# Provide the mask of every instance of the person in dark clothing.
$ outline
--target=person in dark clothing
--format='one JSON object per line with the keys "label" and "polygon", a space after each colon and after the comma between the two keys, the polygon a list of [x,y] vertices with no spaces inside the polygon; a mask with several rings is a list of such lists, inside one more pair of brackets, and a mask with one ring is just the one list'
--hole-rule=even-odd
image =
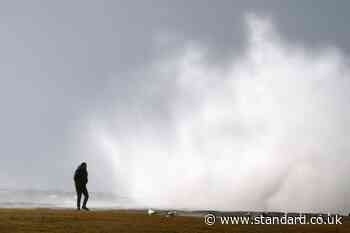
{"label": "person in dark clothing", "polygon": [[89,196],[89,194],[86,185],[88,182],[88,178],[87,165],[84,161],[76,170],[74,174],[74,180],[76,189],[77,197],[77,210],[80,210],[81,196],[84,195],[84,199],[83,203],[82,208],[83,209],[88,211],[89,210],[86,206]]}

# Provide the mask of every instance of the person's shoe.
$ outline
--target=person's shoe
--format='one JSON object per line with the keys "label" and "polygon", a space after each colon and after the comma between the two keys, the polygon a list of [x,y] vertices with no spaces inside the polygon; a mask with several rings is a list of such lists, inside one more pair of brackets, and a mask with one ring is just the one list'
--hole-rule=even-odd
{"label": "person's shoe", "polygon": [[82,209],[86,211],[90,211],[90,209],[86,207],[82,207]]}

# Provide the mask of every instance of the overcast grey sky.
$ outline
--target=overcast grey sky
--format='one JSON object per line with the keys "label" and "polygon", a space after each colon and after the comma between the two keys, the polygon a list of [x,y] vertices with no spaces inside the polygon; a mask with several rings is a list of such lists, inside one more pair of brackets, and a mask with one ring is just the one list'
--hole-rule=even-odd
{"label": "overcast grey sky", "polygon": [[[114,166],[107,162],[97,149],[86,149],[84,140],[86,121],[93,116],[102,121],[110,122],[116,112],[120,113],[135,108],[143,113],[142,120],[134,119],[138,127],[147,121],[156,122],[171,131],[171,118],[165,105],[174,104],[169,97],[174,90],[157,80],[153,79],[152,72],[147,72],[149,66],[165,57],[181,52],[190,43],[194,43],[206,49],[204,60],[212,66],[224,67],[233,60],[240,60],[242,55],[247,48],[249,40],[244,17],[248,12],[270,18],[282,39],[290,45],[316,52],[325,48],[336,47],[344,57],[343,62],[347,63],[350,50],[350,33],[348,29],[350,5],[349,1],[251,1],[244,0],[218,1],[163,1],[28,1],[0,1],[0,104],[1,108],[0,135],[0,187],[71,190],[72,172],[81,160],[88,161],[91,177],[90,189],[108,191],[114,190],[112,179]],[[144,101],[146,95],[143,89],[150,83],[165,89],[163,94],[154,99]],[[117,131],[116,135],[123,140],[121,135],[130,133]],[[132,123],[120,120],[117,124]],[[127,118],[135,117],[135,114],[125,116]],[[111,127],[114,123],[103,123]]]}

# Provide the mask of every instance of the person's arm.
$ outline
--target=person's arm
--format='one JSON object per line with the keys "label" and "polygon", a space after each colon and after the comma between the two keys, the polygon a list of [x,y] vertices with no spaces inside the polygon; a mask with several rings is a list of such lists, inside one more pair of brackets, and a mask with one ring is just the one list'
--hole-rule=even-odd
{"label": "person's arm", "polygon": [[84,175],[83,180],[86,185],[88,182],[88,172],[86,172],[88,171],[84,172]]}

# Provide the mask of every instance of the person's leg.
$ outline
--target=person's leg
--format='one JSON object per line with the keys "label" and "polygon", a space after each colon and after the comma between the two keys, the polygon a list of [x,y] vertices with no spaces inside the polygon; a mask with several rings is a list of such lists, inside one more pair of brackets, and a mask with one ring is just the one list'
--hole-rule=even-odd
{"label": "person's leg", "polygon": [[86,207],[87,202],[89,198],[89,194],[87,189],[86,186],[85,186],[82,191],[83,195],[84,195],[84,199],[83,203],[82,208],[86,210],[90,210]]}
{"label": "person's leg", "polygon": [[77,201],[77,210],[80,210],[80,206],[82,193],[82,189],[83,188],[79,187],[80,186],[76,184]]}

